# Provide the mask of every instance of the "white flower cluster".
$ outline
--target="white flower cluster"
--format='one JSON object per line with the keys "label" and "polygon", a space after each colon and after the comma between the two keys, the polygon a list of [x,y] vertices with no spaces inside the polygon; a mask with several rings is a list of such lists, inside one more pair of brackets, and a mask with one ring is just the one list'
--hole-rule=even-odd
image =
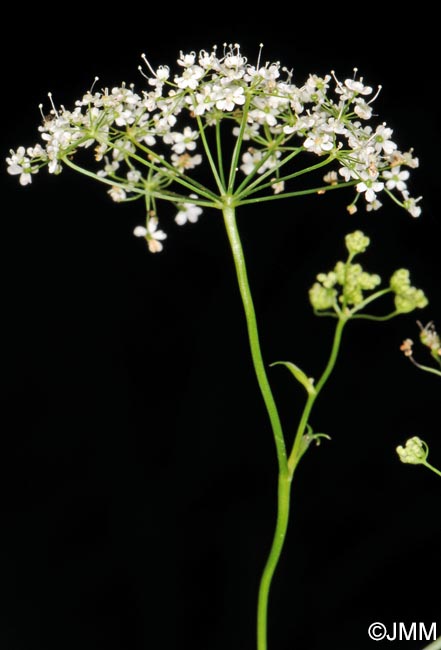
{"label": "white flower cluster", "polygon": [[[214,49],[179,54],[177,73],[173,74],[167,65],[153,69],[145,57],[147,88],[137,91],[133,84],[95,91],[93,87],[70,110],[53,105],[39,129],[43,143],[27,149],[21,146],[7,158],[8,173],[19,176],[20,185],[27,185],[41,168],[47,165],[50,173],[58,174],[65,164],[82,171],[72,160],[79,150],[94,147],[95,168],[87,174],[109,185],[110,197],[117,202],[146,197],[148,218],[156,217],[156,199],[173,201],[178,209],[177,224],[196,221],[203,206],[215,205],[216,197],[237,192],[238,205],[256,192],[282,195],[290,193],[284,183],[305,173],[287,166],[301,153],[314,154],[322,158],[318,167],[334,164],[335,171],[326,174],[325,187],[355,185],[356,198],[349,208],[352,213],[359,197],[364,196],[368,210],[379,209],[378,193],[386,192],[414,216],[420,215],[419,199],[410,198],[406,183],[410,172],[402,167],[416,168],[419,164],[410,151],[402,154],[392,139],[392,130],[384,124],[371,126],[372,104],[378,93],[364,83],[362,78],[339,81],[333,73],[322,77],[312,75],[301,85],[293,84],[291,73],[278,62],[271,62],[250,64],[237,45],[225,46],[221,55]],[[249,180],[233,187],[224,181],[233,177],[222,169],[220,121],[230,122],[238,147],[234,161]],[[216,190],[208,189],[188,174],[205,160],[215,169]],[[154,220],[150,227],[146,222],[145,235],[153,250],[161,250],[164,236]],[[208,127],[213,127],[215,145],[210,149]],[[193,194],[194,202],[188,200],[188,189]],[[307,157],[306,169],[312,167]]]}

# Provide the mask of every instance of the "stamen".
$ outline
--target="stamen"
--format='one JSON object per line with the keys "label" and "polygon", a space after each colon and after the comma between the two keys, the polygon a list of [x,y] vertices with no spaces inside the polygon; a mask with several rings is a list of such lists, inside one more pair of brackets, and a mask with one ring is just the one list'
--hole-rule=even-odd
{"label": "stamen", "polygon": [[[157,76],[154,70],[148,60],[145,54],[143,53],[141,56],[141,57],[154,77],[158,77]],[[139,68],[137,69],[140,69],[140,65]],[[143,76],[145,76],[144,73]],[[148,78],[147,76],[146,78]],[[142,74],[142,71],[141,72]]]}
{"label": "stamen", "polygon": [[57,110],[53,101],[52,94],[51,92],[48,92],[48,96],[54,113],[57,118],[59,117]]}
{"label": "stamen", "polygon": [[334,70],[331,70],[330,73],[334,80],[336,84],[342,91],[344,90],[342,85],[340,81],[337,78]]}
{"label": "stamen", "polygon": [[138,65],[138,70],[144,78],[148,80],[149,78],[147,74],[146,73],[145,74],[141,65]]}
{"label": "stamen", "polygon": [[256,69],[259,70],[260,68],[260,63],[262,52],[264,45],[265,44],[261,43],[259,45],[259,51],[257,60]]}
{"label": "stamen", "polygon": [[369,100],[368,105],[375,101],[378,96],[380,93],[382,89],[382,85],[379,85],[377,89],[377,91],[375,95]]}
{"label": "stamen", "polygon": [[95,85],[99,79],[99,77],[97,76],[95,76],[94,80],[91,87],[89,91],[91,95],[93,92],[93,88],[94,90]]}

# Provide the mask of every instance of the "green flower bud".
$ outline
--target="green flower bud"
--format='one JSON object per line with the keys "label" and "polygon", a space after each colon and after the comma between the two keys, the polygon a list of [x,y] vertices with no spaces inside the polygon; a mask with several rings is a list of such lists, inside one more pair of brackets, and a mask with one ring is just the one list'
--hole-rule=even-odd
{"label": "green flower bud", "polygon": [[356,305],[360,304],[363,300],[363,295],[358,285],[354,283],[348,283],[344,289],[344,296],[340,296],[340,300],[343,304],[345,298],[348,305]]}
{"label": "green flower bud", "polygon": [[410,287],[410,274],[409,270],[405,269],[399,269],[395,271],[390,280],[390,286],[393,291],[398,294],[403,293]]}
{"label": "green flower bud", "polygon": [[309,297],[312,307],[316,310],[325,310],[333,308],[337,293],[335,289],[331,288],[326,288],[321,284],[317,282],[312,287],[309,292]]}
{"label": "green flower bud", "polygon": [[396,310],[401,313],[408,313],[418,308],[422,308],[427,307],[428,301],[423,291],[412,287],[405,293],[396,295],[394,300],[395,304]]}
{"label": "green flower bud", "polygon": [[334,286],[337,282],[337,277],[336,273],[331,271],[332,272],[326,273],[321,273],[317,275],[317,279],[324,287],[328,289],[334,287]]}
{"label": "green flower bud", "polygon": [[334,272],[336,276],[338,284],[342,285],[343,286],[345,282],[345,280],[346,266],[344,262],[340,261],[338,261],[335,266],[334,268]]}
{"label": "green flower bud", "polygon": [[[377,285],[381,283],[381,277],[375,274],[369,274],[363,270],[360,264],[351,264],[343,268],[346,268],[346,273],[342,276],[346,275],[344,282],[344,297],[348,305],[359,305],[364,299],[362,291],[374,289]],[[342,269],[339,267],[339,275],[342,275]]]}
{"label": "green flower bud", "polygon": [[372,290],[376,287],[381,283],[381,277],[377,274],[369,274],[366,272],[361,272],[359,280],[360,288],[363,290]]}
{"label": "green flower bud", "polygon": [[428,456],[428,445],[418,437],[414,436],[406,441],[405,446],[398,446],[396,450],[401,462],[411,464],[425,464]]}
{"label": "green flower bud", "polygon": [[423,291],[414,287],[410,283],[410,272],[406,269],[398,269],[392,276],[390,282],[390,287],[395,293],[395,306],[397,311],[401,313],[408,313],[418,308],[423,308],[427,306],[428,301]]}
{"label": "green flower bud", "polygon": [[370,240],[362,231],[358,230],[345,236],[345,240],[346,246],[350,254],[356,254],[365,252],[370,243]]}

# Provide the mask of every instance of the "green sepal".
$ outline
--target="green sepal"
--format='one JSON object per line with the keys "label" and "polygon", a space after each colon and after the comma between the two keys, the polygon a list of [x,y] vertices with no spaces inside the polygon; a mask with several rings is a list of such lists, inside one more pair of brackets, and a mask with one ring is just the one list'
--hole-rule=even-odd
{"label": "green sepal", "polygon": [[313,383],[313,379],[309,378],[298,366],[291,362],[279,361],[280,362],[275,362],[269,365],[272,367],[276,365],[283,365],[288,368],[288,369],[296,379],[300,383],[303,385],[309,395],[315,395],[316,391]]}

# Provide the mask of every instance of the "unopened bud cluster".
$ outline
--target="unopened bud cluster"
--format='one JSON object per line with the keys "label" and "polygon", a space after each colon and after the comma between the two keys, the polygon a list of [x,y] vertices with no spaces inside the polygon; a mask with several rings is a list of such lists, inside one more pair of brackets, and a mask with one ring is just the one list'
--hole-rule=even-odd
{"label": "unopened bud cluster", "polygon": [[[371,241],[360,230],[346,235],[345,241],[349,256],[347,261],[338,261],[331,272],[317,274],[317,281],[311,288],[309,293],[310,301],[314,309],[319,311],[333,310],[339,312],[339,305],[343,305],[347,309],[359,307],[366,300],[365,291],[371,291],[380,285],[381,279],[379,275],[366,272],[360,264],[351,262],[357,254],[365,252]],[[414,287],[410,283],[410,275],[408,270],[400,269],[393,274],[390,283],[390,289],[394,294],[396,313],[406,313],[415,309],[425,307],[428,302],[423,291]]]}
{"label": "unopened bud cluster", "polygon": [[425,464],[428,456],[428,448],[426,443],[417,436],[414,436],[406,441],[405,446],[399,446],[395,449],[401,461],[401,462],[411,464]]}
{"label": "unopened bud cluster", "polygon": [[403,313],[407,313],[419,308],[427,307],[428,301],[423,291],[412,286],[410,282],[410,272],[406,269],[398,269],[392,276],[390,280],[390,286],[395,295],[395,305],[397,312]]}

